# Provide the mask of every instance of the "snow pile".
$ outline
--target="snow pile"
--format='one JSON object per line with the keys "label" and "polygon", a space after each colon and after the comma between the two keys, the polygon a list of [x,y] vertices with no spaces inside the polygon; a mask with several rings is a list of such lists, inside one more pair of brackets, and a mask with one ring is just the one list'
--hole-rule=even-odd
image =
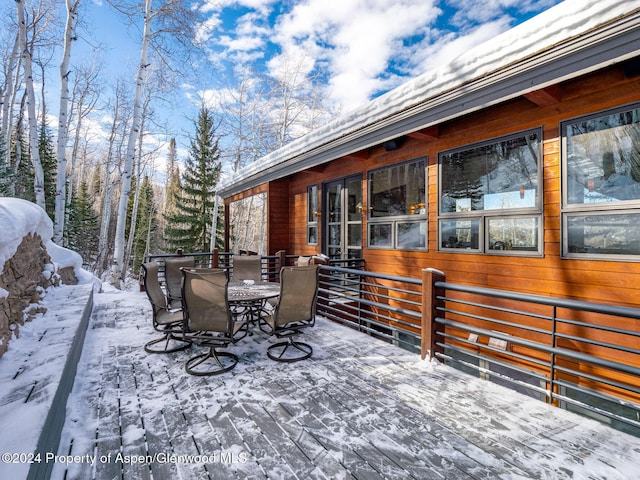
{"label": "snow pile", "polygon": [[22,199],[5,197],[0,197],[0,272],[2,272],[5,262],[15,254],[23,238],[29,234],[38,234],[42,239],[44,245],[54,265],[45,267],[44,276],[50,278],[54,271],[67,267],[73,267],[78,283],[85,284],[94,282],[95,277],[89,272],[83,269],[81,256],[75,252],[57,245],[52,241],[53,233],[53,223],[42,208],[31,202]]}

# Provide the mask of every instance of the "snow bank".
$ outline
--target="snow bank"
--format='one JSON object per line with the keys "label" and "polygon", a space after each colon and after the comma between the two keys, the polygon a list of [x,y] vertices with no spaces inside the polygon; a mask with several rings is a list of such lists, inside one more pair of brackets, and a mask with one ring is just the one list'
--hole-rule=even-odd
{"label": "snow bank", "polygon": [[[80,284],[92,283],[95,277],[89,272],[82,268],[82,257],[75,252],[57,245],[51,240],[53,235],[53,223],[44,210],[32,202],[16,198],[0,197],[0,272],[2,272],[5,262],[15,254],[24,237],[29,234],[37,234],[41,237],[45,247],[54,265],[56,271],[66,267],[73,267],[76,276]],[[48,270],[42,273],[49,277],[53,272],[53,270]]]}

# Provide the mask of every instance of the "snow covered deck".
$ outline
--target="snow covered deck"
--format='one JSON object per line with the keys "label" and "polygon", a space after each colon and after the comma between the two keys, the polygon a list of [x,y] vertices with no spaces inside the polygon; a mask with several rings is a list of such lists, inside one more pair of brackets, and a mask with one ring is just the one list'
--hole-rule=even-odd
{"label": "snow covered deck", "polygon": [[280,364],[267,359],[266,348],[272,340],[258,331],[230,348],[240,356],[238,367],[225,375],[200,378],[185,374],[184,363],[191,351],[167,355],[149,355],[142,349],[145,342],[158,335],[152,331],[150,309],[144,293],[108,291],[95,295],[94,306],[75,383],[67,408],[67,418],[58,455],[76,455],[66,464],[65,457],[56,458],[52,478],[59,479],[168,479],[281,478],[408,479],[450,478],[461,479],[527,478],[622,479],[634,478],[640,459],[640,439],[438,364],[421,361],[420,357],[321,318],[304,336],[315,349],[312,359],[292,364]]}

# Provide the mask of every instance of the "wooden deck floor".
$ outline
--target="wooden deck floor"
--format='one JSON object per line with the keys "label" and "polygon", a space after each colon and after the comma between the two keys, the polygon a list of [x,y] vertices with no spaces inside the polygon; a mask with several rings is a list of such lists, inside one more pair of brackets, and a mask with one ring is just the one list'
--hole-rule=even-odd
{"label": "wooden deck floor", "polygon": [[325,479],[417,479],[574,478],[627,479],[636,474],[640,459],[640,439],[625,434],[440,365],[425,363],[416,355],[321,319],[304,337],[314,348],[313,358],[293,364],[281,364],[267,359],[265,350],[271,340],[259,332],[230,348],[240,356],[240,364],[226,375],[196,378],[184,372],[184,362],[195,349],[168,355],[149,355],[141,346],[155,336],[150,326],[150,311],[143,294],[104,293],[96,296],[94,311],[70,401],[59,455],[95,456],[95,460],[77,458],[67,465],[56,463],[52,478],[81,479]]}

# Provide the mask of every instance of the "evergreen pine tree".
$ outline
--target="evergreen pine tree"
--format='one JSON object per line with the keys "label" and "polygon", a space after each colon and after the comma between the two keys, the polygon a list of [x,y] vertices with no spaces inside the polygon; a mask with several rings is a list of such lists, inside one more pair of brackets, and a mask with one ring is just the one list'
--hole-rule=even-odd
{"label": "evergreen pine tree", "polygon": [[158,229],[157,210],[155,206],[154,191],[149,177],[145,174],[140,187],[140,195],[138,209],[137,223],[134,236],[134,241],[132,251],[132,264],[134,271],[139,271],[140,267],[145,255],[158,249],[156,233]]}
{"label": "evergreen pine tree", "polygon": [[6,151],[4,141],[0,140],[0,196],[8,196],[10,191],[9,186],[13,181],[10,169],[6,162],[6,158],[5,153]]}
{"label": "evergreen pine tree", "polygon": [[29,154],[28,145],[22,130],[18,127],[13,135],[11,150],[11,164],[15,167],[15,171],[12,176],[13,176],[15,196],[35,203],[34,182],[34,173]]}
{"label": "evergreen pine tree", "polygon": [[162,208],[162,215],[159,216],[161,222],[160,227],[163,243],[163,250],[170,250],[171,248],[167,240],[167,236],[165,232],[167,227],[167,219],[172,215],[176,215],[176,198],[181,190],[180,171],[176,161],[176,145],[175,138],[171,138],[169,145],[169,151],[167,161],[166,177],[164,193],[164,200]]}
{"label": "evergreen pine tree", "polygon": [[52,220],[54,218],[55,210],[56,179],[57,173],[57,160],[53,140],[48,126],[43,119],[39,134],[39,142],[38,147],[44,175],[45,208],[48,215]]}
{"label": "evergreen pine tree", "polygon": [[88,192],[88,186],[86,181],[82,181],[77,192],[73,190],[71,201],[67,207],[68,219],[65,223],[64,237],[68,247],[81,255],[85,265],[89,265],[93,263],[97,256],[97,251],[99,231],[99,217],[94,208],[94,203]]}
{"label": "evergreen pine tree", "polygon": [[165,231],[166,239],[173,249],[181,248],[186,252],[202,252],[209,251],[215,193],[221,167],[219,159],[220,155],[213,117],[209,109],[203,106],[200,111],[196,125],[195,137],[191,140],[190,151],[181,180],[182,188],[175,196],[175,204],[176,213],[167,215],[167,225]]}

